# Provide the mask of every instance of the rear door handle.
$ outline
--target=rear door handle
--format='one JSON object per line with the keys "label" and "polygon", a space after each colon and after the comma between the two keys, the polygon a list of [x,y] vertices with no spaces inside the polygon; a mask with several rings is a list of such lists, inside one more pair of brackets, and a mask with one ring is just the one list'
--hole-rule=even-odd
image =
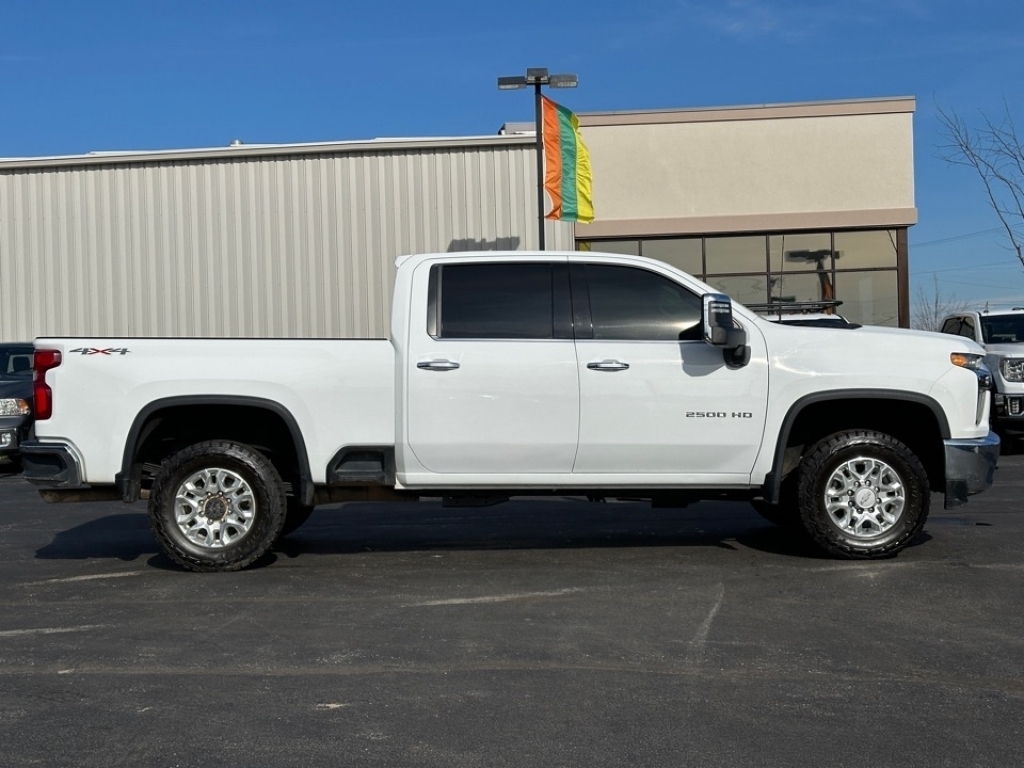
{"label": "rear door handle", "polygon": [[439,359],[440,360],[422,361],[417,363],[417,368],[420,369],[436,371],[446,371],[458,369],[460,368],[460,364],[454,361]]}
{"label": "rear door handle", "polygon": [[599,362],[591,362],[587,364],[587,368],[591,370],[606,371],[615,371],[626,370],[630,367],[628,363],[616,360],[604,360]]}

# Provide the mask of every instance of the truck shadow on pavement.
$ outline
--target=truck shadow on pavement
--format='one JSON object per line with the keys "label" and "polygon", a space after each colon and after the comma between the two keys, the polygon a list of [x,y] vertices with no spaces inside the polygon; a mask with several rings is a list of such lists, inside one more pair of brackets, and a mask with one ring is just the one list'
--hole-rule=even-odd
{"label": "truck shadow on pavement", "polygon": [[[486,508],[444,508],[440,503],[332,505],[318,508],[301,528],[281,540],[255,567],[270,565],[280,557],[299,558],[304,554],[337,555],[377,552],[488,550],[521,550],[658,547],[711,547],[732,550],[748,549],[786,557],[821,560],[827,556],[803,536],[765,522],[745,503],[706,502],[684,509],[655,509],[640,503],[592,503],[584,501],[514,501]],[[181,570],[161,553],[151,533],[146,513],[128,513],[100,517],[56,534],[53,541],[35,552],[38,559],[112,559],[130,561],[149,556],[148,564],[155,568]],[[931,538],[924,532],[911,543],[913,547]]]}
{"label": "truck shadow on pavement", "polygon": [[146,513],[123,513],[94,518],[85,523],[55,534],[52,542],[38,549],[35,554],[37,559],[114,559],[132,562],[142,556],[156,554],[160,549],[150,530]]}

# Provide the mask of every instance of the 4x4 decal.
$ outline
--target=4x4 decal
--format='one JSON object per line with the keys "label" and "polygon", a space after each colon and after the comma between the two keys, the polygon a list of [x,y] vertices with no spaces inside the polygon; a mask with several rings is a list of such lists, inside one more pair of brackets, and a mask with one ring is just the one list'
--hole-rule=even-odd
{"label": "4x4 decal", "polygon": [[69,351],[69,354],[78,353],[84,355],[95,355],[99,354],[104,355],[112,355],[116,354],[125,355],[131,351],[127,348],[89,348],[81,347]]}

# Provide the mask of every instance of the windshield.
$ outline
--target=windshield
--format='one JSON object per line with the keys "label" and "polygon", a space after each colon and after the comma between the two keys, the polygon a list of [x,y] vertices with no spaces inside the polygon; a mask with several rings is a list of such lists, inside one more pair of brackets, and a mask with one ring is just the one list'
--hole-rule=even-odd
{"label": "windshield", "polygon": [[982,317],[981,322],[983,339],[986,344],[1015,343],[1024,342],[1024,313],[1011,315]]}
{"label": "windshield", "polygon": [[15,346],[9,345],[0,346],[0,379],[12,379],[31,378],[32,374],[33,352],[33,347],[20,345]]}

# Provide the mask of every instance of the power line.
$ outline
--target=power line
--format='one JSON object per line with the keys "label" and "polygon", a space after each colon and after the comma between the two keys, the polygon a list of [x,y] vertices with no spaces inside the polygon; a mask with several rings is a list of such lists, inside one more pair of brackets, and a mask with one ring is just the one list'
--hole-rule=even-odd
{"label": "power line", "polygon": [[1018,266],[1004,262],[994,262],[983,264],[973,264],[960,267],[931,270],[914,270],[914,275],[932,274],[956,271],[971,270],[995,266],[999,266],[1007,268]]}
{"label": "power line", "polygon": [[1003,227],[998,227],[980,231],[963,234],[921,243],[911,243],[912,248],[917,248],[946,243],[959,241],[988,234],[996,233],[1005,231]]}
{"label": "power line", "polygon": [[1012,288],[1011,286],[1001,285],[982,284],[962,281],[957,281],[954,285],[954,287],[965,286],[976,287],[999,290],[1008,290]]}

